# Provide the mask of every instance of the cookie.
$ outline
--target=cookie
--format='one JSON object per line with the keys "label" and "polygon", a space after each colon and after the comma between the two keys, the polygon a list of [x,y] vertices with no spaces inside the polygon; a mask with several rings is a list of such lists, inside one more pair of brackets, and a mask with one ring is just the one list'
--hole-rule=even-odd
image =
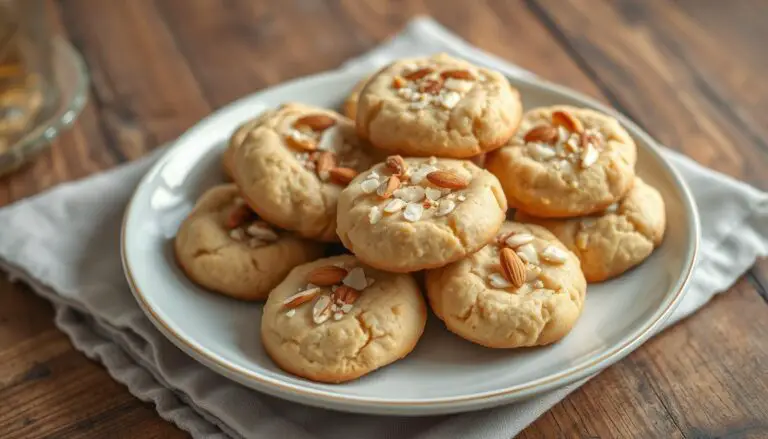
{"label": "cookie", "polygon": [[237,187],[231,183],[211,188],[201,196],[193,210],[181,225],[174,242],[177,262],[191,280],[209,290],[242,300],[261,300],[266,298],[270,290],[280,282],[293,267],[321,256],[324,245],[298,238],[288,233],[276,230],[266,223],[258,219],[239,196]]}
{"label": "cookie", "polygon": [[255,118],[257,119],[250,120],[238,127],[232,135],[228,143],[228,147],[222,152],[222,168],[225,175],[229,180],[233,180],[233,171],[232,173],[233,166],[232,159],[233,161],[232,153],[236,147],[242,143],[250,132],[261,124],[261,118]]}
{"label": "cookie", "polygon": [[616,119],[593,110],[564,106],[532,109],[525,114],[519,130],[506,146],[488,155],[486,167],[499,178],[511,207],[539,217],[568,217],[585,215],[600,211],[622,198],[631,188],[634,181],[636,157],[636,144]]}
{"label": "cookie", "polygon": [[390,152],[411,156],[436,156],[454,158],[467,158],[501,147],[517,129],[522,113],[522,105],[518,91],[512,88],[503,74],[442,54],[429,57],[398,60],[372,76],[360,94],[356,119],[358,133],[377,147]]}
{"label": "cookie", "polygon": [[490,173],[465,160],[426,158],[412,158],[404,159],[399,156],[390,156],[384,163],[380,163],[355,178],[339,197],[337,232],[343,244],[360,259],[373,267],[394,272],[411,272],[427,268],[435,268],[460,259],[482,247],[491,240],[504,220],[507,206],[499,181]]}
{"label": "cookie", "polygon": [[340,383],[358,378],[404,357],[412,351],[423,333],[426,321],[426,304],[412,276],[382,272],[368,267],[351,255],[343,255],[315,261],[295,268],[272,292],[263,309],[261,337],[266,352],[280,368],[292,374],[315,381],[330,383]]}
{"label": "cookie", "polygon": [[367,83],[371,76],[366,76],[355,84],[350,93],[345,100],[343,104],[343,114],[350,119],[355,120],[357,112],[357,107],[360,93]]}
{"label": "cookie", "polygon": [[470,341],[491,348],[512,348],[544,345],[556,342],[568,334],[581,314],[586,290],[586,282],[579,266],[579,260],[547,230],[535,225],[505,222],[499,233],[497,241],[461,260],[445,267],[426,271],[426,285],[430,306],[450,331]]}
{"label": "cookie", "polygon": [[350,120],[332,111],[300,104],[286,104],[275,110],[267,112],[254,121],[241,142],[232,141],[230,147],[233,178],[249,205],[265,220],[282,228],[294,231],[305,237],[325,241],[336,241],[336,206],[339,193],[359,172],[379,160],[357,138],[353,124]]}
{"label": "cookie", "polygon": [[645,260],[662,241],[664,235],[666,220],[664,200],[657,190],[643,182],[640,178],[636,178],[633,187],[624,199],[610,206],[604,211],[596,215],[567,219],[541,219],[518,212],[515,217],[517,221],[537,224],[547,228],[573,252],[579,257],[584,274],[588,282],[599,282],[617,276]]}

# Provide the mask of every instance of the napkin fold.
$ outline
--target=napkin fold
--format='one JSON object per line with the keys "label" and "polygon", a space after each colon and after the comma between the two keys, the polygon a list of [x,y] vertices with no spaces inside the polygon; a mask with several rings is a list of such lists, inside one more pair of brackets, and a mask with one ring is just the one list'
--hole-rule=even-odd
{"label": "napkin fold", "polygon": [[[140,179],[163,149],[138,161],[80,181],[63,184],[47,192],[0,209],[0,268],[54,304],[56,324],[70,337],[74,346],[92,359],[102,363],[113,378],[127,386],[131,393],[145,401],[152,402],[161,416],[191,433],[194,438],[416,438],[511,438],[586,380],[520,403],[459,415],[411,418],[352,415],[299,405],[258,393],[214,373],[177,349],[152,326],[134,301],[122,272],[119,248],[121,220],[127,202]],[[666,325],[689,315],[718,293],[727,289],[758,257],[768,255],[768,194],[706,168],[679,154],[664,149],[664,155],[688,182],[701,215],[702,251],[684,299]],[[471,46],[429,19],[422,18],[412,21],[399,35],[359,58],[346,63],[342,68],[369,71],[399,57],[424,55],[443,51],[501,71],[511,76],[531,76],[532,74]]]}

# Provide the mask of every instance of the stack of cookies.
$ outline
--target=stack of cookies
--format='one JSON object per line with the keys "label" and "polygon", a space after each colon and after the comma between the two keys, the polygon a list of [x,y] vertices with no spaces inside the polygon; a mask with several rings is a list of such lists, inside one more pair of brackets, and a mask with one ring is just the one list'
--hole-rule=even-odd
{"label": "stack of cookies", "polygon": [[[429,305],[450,331],[474,343],[493,348],[513,348],[550,344],[567,335],[582,312],[587,281],[599,281],[618,275],[646,258],[664,235],[664,207],[660,194],[635,176],[636,149],[631,138],[615,119],[591,110],[568,107],[537,108],[524,114],[519,94],[500,73],[440,54],[431,57],[396,61],[358,84],[343,106],[347,117],[330,110],[291,102],[244,124],[233,134],[223,157],[223,167],[233,182],[206,191],[179,230],[175,243],[178,262],[190,279],[209,290],[244,300],[264,300],[261,337],[265,350],[279,367],[293,374],[320,382],[347,382],[404,357],[413,350],[425,329],[427,302],[414,274],[422,272]],[[506,220],[512,206],[515,221]]]}

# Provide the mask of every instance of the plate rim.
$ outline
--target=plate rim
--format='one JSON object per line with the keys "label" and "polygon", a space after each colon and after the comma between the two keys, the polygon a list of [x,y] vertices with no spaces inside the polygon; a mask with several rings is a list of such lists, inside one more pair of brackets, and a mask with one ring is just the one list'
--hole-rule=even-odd
{"label": "plate rim", "polygon": [[351,75],[361,76],[365,73],[356,69],[323,72],[286,81],[244,96],[212,112],[181,134],[139,181],[125,209],[122,221],[120,237],[121,260],[125,276],[133,295],[144,313],[158,330],[175,345],[196,360],[213,370],[248,387],[275,396],[310,405],[355,412],[400,415],[443,414],[474,410],[523,399],[570,384],[593,375],[625,357],[651,336],[656,328],[663,324],[680,303],[686,291],[699,256],[700,246],[700,221],[698,211],[689,188],[678,172],[661,153],[661,147],[655,139],[624,115],[588,96],[566,87],[534,76],[530,77],[506,75],[512,84],[519,83],[564,95],[615,117],[635,135],[641,138],[647,146],[646,150],[662,165],[682,197],[684,210],[689,218],[688,239],[692,243],[685,251],[686,265],[677,278],[660,308],[654,311],[655,317],[641,325],[634,336],[615,347],[573,366],[529,382],[500,389],[465,395],[417,400],[398,400],[373,397],[335,394],[323,389],[313,389],[267,377],[221,359],[194,341],[179,334],[153,310],[134,278],[126,252],[127,223],[140,189],[171,160],[184,144],[221,113],[239,106],[263,93],[279,88],[290,88],[306,82],[327,81]]}

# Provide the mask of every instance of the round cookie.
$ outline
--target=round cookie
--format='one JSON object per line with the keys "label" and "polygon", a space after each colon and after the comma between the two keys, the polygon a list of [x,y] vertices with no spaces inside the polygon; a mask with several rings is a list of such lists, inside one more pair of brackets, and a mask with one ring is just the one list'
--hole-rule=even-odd
{"label": "round cookie", "polygon": [[467,158],[501,147],[517,129],[522,113],[522,105],[518,91],[512,88],[505,77],[497,72],[475,66],[465,61],[453,58],[444,53],[429,57],[398,60],[372,76],[359,96],[356,125],[359,134],[377,147],[395,153],[411,156],[435,156],[457,158]]}
{"label": "round cookie", "polygon": [[222,152],[222,168],[226,177],[232,180],[233,178],[233,150],[242,143],[250,132],[252,131],[262,123],[261,117],[248,121],[237,128],[230,138],[227,148]]}
{"label": "round cookie", "polygon": [[515,217],[516,221],[538,224],[548,229],[579,257],[585,278],[590,282],[599,282],[617,276],[645,260],[662,241],[664,234],[666,221],[664,201],[657,190],[643,182],[640,178],[636,178],[634,185],[625,198],[597,215],[566,219],[541,219],[518,212]]}
{"label": "round cookie", "polygon": [[192,211],[181,225],[174,242],[175,253],[178,264],[192,281],[212,291],[243,300],[261,300],[266,298],[272,288],[280,282],[293,267],[322,256],[324,245],[304,240],[287,233],[275,230],[263,221],[258,220],[240,197],[236,185],[226,184],[212,188],[202,195]]}
{"label": "round cookie", "polygon": [[263,309],[261,335],[264,349],[280,368],[292,374],[318,382],[337,383],[355,379],[404,357],[413,350],[422,334],[426,323],[426,305],[415,281],[411,275],[388,273],[373,269],[361,263],[353,255],[342,255],[312,262],[295,268],[272,292]]}
{"label": "round cookie", "polygon": [[356,118],[359,95],[367,83],[371,76],[366,76],[355,84],[350,93],[345,100],[343,104],[343,114],[350,119],[355,120]]}
{"label": "round cookie", "polygon": [[300,104],[286,104],[275,110],[267,112],[251,123],[250,128],[240,143],[234,140],[229,144],[233,177],[247,203],[265,220],[282,228],[294,231],[302,236],[323,241],[336,241],[336,206],[339,193],[359,171],[366,169],[377,160],[373,151],[358,140],[352,121],[332,111]]}
{"label": "round cookie", "polygon": [[505,218],[507,206],[499,181],[490,173],[465,160],[415,158],[403,159],[399,156],[390,156],[387,160],[359,175],[340,195],[337,222],[337,232],[343,244],[365,263],[380,269],[395,272],[410,272],[442,266],[460,259],[482,247],[492,239]]}
{"label": "round cookie", "polygon": [[[569,251],[547,230],[539,226],[505,222],[496,241],[464,259],[444,267],[427,271],[426,284],[431,308],[449,330],[470,341],[491,348],[512,348],[545,345],[558,341],[571,330],[581,313],[586,291],[586,283],[575,255]],[[513,274],[505,276],[505,268]]]}
{"label": "round cookie", "polygon": [[517,133],[506,146],[488,155],[486,167],[499,178],[511,207],[539,217],[569,217],[589,214],[600,211],[623,197],[631,188],[634,181],[636,156],[636,144],[616,119],[593,110],[564,106],[533,109],[526,113]]}

